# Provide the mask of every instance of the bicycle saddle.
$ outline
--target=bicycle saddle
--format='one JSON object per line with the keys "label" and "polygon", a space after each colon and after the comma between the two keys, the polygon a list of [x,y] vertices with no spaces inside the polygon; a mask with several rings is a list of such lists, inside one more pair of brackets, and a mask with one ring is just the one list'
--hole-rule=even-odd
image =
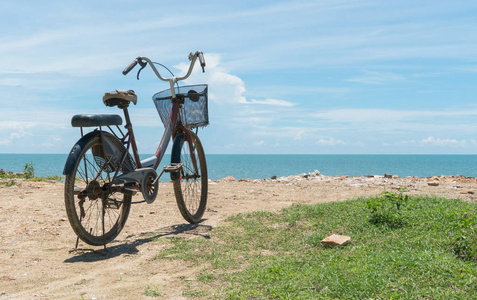
{"label": "bicycle saddle", "polygon": [[124,107],[128,107],[130,102],[134,103],[136,106],[137,102],[137,95],[131,90],[126,91],[124,90],[119,90],[121,91],[115,90],[117,91],[106,93],[104,94],[103,98],[103,102],[105,105],[110,107],[117,106],[120,108]]}

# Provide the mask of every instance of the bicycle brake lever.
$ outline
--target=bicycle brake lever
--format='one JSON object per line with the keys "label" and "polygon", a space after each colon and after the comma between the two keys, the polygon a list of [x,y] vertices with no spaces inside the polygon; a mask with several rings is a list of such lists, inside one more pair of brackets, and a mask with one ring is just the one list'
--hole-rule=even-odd
{"label": "bicycle brake lever", "polygon": [[138,71],[137,76],[137,80],[139,80],[139,76],[141,71],[146,67],[146,65],[145,63],[143,67],[141,64],[141,67]]}
{"label": "bicycle brake lever", "polygon": [[142,67],[138,70],[137,76],[137,80],[139,80],[139,75],[142,70],[143,69],[147,66],[147,62],[142,60],[142,57],[138,57],[136,60],[137,64],[138,64]]}

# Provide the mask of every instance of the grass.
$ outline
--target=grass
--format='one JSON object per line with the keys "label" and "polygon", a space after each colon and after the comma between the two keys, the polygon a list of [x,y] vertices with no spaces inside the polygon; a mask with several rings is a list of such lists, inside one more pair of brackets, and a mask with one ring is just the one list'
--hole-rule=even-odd
{"label": "grass", "polygon": [[3,186],[1,185],[8,187],[16,185],[18,183],[13,179],[9,179],[5,181],[1,180],[0,181],[0,186]]}
{"label": "grass", "polygon": [[15,173],[11,172],[0,173],[0,185],[7,186],[12,186],[18,183],[15,179],[21,179],[29,181],[37,182],[56,181],[62,181],[64,177],[58,176],[43,176],[39,177],[35,175],[34,165],[31,161],[30,163],[25,164],[23,172],[19,173]]}
{"label": "grass", "polygon": [[61,182],[65,179],[61,176],[42,176],[40,177],[36,176],[29,178],[24,177],[26,176],[21,175],[1,174],[0,177],[0,185],[8,186],[12,186],[17,184],[21,182],[22,181],[16,181],[15,179],[30,181],[35,182],[42,182],[57,181]]}
{"label": "grass", "polygon": [[146,296],[153,297],[159,297],[163,294],[159,291],[159,287],[158,287],[154,285],[147,285],[144,289],[144,293]]}
{"label": "grass", "polygon": [[[213,230],[210,239],[159,239],[157,243],[171,243],[170,247],[158,254],[157,259],[187,260],[195,263],[200,269],[193,292],[186,288],[188,297],[228,299],[462,299],[477,298],[477,255],[473,256],[477,247],[477,209],[475,204],[433,197],[403,197],[402,193],[382,196],[385,200],[396,204],[396,199],[401,200],[397,210],[385,214],[393,220],[394,214],[398,216],[399,226],[387,219],[376,218],[376,198],[363,199],[315,205],[295,205],[278,213],[260,212],[239,215],[229,218],[226,224]],[[323,247],[319,241],[332,233],[348,235],[353,239],[347,246],[339,248]]]}

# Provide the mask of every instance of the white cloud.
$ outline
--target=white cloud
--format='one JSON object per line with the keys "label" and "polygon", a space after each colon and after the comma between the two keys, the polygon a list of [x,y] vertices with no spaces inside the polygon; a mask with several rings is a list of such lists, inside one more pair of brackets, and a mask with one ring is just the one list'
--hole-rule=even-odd
{"label": "white cloud", "polygon": [[3,132],[8,132],[5,134],[9,137],[0,138],[0,145],[10,145],[15,141],[23,138],[28,136],[32,136],[34,134],[29,130],[37,125],[33,122],[10,122],[4,121],[0,123],[0,130],[1,136],[5,136]]}
{"label": "white cloud", "polygon": [[390,72],[373,72],[369,71],[364,74],[360,76],[354,77],[347,80],[348,81],[353,82],[357,82],[365,84],[386,84],[393,83],[397,81],[403,81],[407,79],[402,75]]}
{"label": "white cloud", "polygon": [[54,148],[58,147],[58,146],[62,140],[63,139],[59,136],[55,135],[51,135],[43,144],[42,142],[42,146],[46,148]]}
{"label": "white cloud", "polygon": [[[202,73],[200,66],[197,61],[194,70],[190,77],[185,82],[189,84],[200,82],[206,82],[209,86],[209,99],[217,104],[238,103],[247,103],[246,99],[243,95],[246,91],[244,82],[237,76],[231,74],[220,65],[220,55],[211,53],[203,54],[206,61],[205,73]],[[180,74],[186,74],[190,64],[182,63],[174,66],[180,70]]]}
{"label": "white cloud", "polygon": [[473,139],[468,140],[464,139],[461,140],[448,138],[435,138],[431,136],[420,140],[407,140],[396,142],[396,145],[409,146],[432,147],[439,147],[462,148],[477,147],[477,141]]}
{"label": "white cloud", "polygon": [[344,108],[342,109],[332,109],[311,114],[312,117],[328,120],[333,122],[350,123],[389,123],[395,121],[400,121],[421,120],[424,118],[459,117],[470,116],[477,116],[477,110],[474,108],[454,110],[447,108],[443,110],[407,110],[387,109],[365,108]]}
{"label": "white cloud", "polygon": [[[211,53],[204,54],[206,61],[206,70],[205,74],[201,73],[198,64],[190,78],[186,81],[187,83],[196,82],[207,82],[209,86],[209,99],[214,102],[219,104],[234,103],[246,104],[255,105],[253,104],[284,107],[292,107],[296,105],[288,101],[277,99],[267,98],[263,100],[253,99],[249,100],[243,95],[246,91],[245,84],[241,78],[235,75],[230,74],[230,72],[222,67],[220,63],[220,55]],[[182,63],[174,66],[179,69],[181,74],[186,74],[190,64]]]}
{"label": "white cloud", "polygon": [[275,106],[291,107],[295,105],[294,103],[287,101],[283,100],[271,99],[261,100],[251,99],[253,100],[243,102],[243,103],[252,104],[261,104]]}
{"label": "white cloud", "polygon": [[446,146],[455,147],[461,147],[467,144],[467,140],[463,140],[459,141],[455,139],[448,139],[450,138],[444,139],[439,138],[435,139],[434,137],[429,137],[425,139],[424,139],[419,142],[419,144],[426,146],[433,146],[448,147]]}
{"label": "white cloud", "polygon": [[316,142],[317,145],[324,146],[334,146],[341,145],[345,145],[347,144],[340,139],[336,139],[332,137],[328,139],[320,139],[317,141]]}
{"label": "white cloud", "polygon": [[299,130],[296,134],[295,138],[294,136],[293,139],[298,141],[303,139],[303,135],[305,134],[305,130]]}

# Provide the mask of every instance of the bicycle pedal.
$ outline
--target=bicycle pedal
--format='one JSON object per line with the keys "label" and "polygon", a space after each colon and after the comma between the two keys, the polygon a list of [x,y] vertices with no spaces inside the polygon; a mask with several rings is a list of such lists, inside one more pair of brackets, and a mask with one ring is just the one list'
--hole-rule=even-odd
{"label": "bicycle pedal", "polygon": [[182,163],[171,163],[170,165],[166,166],[165,165],[163,171],[171,173],[180,171],[182,168]]}

